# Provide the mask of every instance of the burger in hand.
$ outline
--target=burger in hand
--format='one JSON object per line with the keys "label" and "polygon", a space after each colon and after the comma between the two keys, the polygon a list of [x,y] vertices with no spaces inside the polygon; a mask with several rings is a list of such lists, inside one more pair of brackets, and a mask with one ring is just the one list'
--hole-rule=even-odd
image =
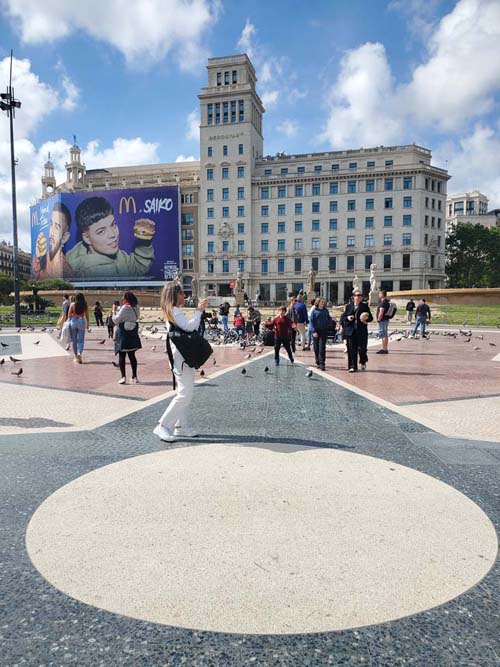
{"label": "burger in hand", "polygon": [[137,219],[134,225],[134,236],[138,239],[143,241],[150,242],[154,236],[155,232],[155,225],[154,221],[145,218]]}
{"label": "burger in hand", "polygon": [[364,312],[360,314],[360,322],[364,324],[367,324],[369,319],[369,314],[368,312]]}

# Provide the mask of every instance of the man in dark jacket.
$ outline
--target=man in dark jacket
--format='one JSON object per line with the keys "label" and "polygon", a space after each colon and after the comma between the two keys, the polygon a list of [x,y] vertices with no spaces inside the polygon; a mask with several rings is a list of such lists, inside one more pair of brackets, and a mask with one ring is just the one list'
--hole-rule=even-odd
{"label": "man in dark jacket", "polygon": [[422,333],[422,337],[425,338],[426,336],[426,324],[431,322],[431,311],[424,298],[421,298],[416,310],[416,320],[414,328],[412,334],[412,338],[414,338],[420,326],[421,327]]}
{"label": "man in dark jacket", "polygon": [[413,316],[413,312],[415,309],[415,303],[411,297],[409,301],[406,305],[407,321],[408,324],[411,324]]}
{"label": "man in dark jacket", "polygon": [[297,330],[300,334],[301,338],[301,348],[304,352],[306,345],[306,325],[309,321],[307,309],[304,303],[303,297],[299,292],[299,294],[294,305],[294,309],[296,314],[296,318]]}
{"label": "man in dark jacket", "polygon": [[316,362],[316,366],[322,370],[325,370],[326,352],[326,343],[330,324],[332,319],[326,306],[326,302],[324,298],[319,298],[315,309],[312,311],[310,323],[313,334],[313,343]]}
{"label": "man in dark jacket", "polygon": [[343,335],[346,337],[348,349],[348,368],[349,372],[356,372],[358,369],[358,354],[361,370],[366,370],[366,364],[368,360],[367,354],[368,332],[367,324],[373,320],[373,316],[367,303],[362,300],[363,298],[361,292],[355,291],[353,302],[346,305],[342,320],[344,324]]}

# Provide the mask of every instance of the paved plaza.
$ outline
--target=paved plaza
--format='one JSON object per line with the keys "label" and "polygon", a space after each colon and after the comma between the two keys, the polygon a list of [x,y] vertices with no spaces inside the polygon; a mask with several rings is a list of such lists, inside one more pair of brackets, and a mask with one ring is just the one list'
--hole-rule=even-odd
{"label": "paved plaza", "polygon": [[348,375],[342,344],[327,348],[327,369],[306,377],[313,353],[300,351],[293,366],[284,358],[276,369],[270,347],[256,352],[218,345],[196,385],[192,420],[201,437],[169,444],[160,442],[151,431],[173,394],[161,332],[144,339],[139,358],[139,385],[118,385],[111,342],[96,328],[88,338],[82,367],[73,363],[52,332],[0,332],[4,362],[0,367],[0,487],[1,491],[0,600],[0,667],[229,666],[298,667],[323,665],[488,667],[500,664],[500,575],[497,534],[500,520],[500,331],[473,331],[473,337],[434,335],[428,340],[391,340],[389,355],[376,355],[378,341],[370,340],[368,371]]}

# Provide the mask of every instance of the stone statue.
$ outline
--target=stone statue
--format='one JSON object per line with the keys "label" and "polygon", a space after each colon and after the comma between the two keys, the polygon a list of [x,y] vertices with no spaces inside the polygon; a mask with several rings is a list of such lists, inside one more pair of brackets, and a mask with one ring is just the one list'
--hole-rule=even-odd
{"label": "stone statue", "polygon": [[235,293],[239,293],[243,292],[243,281],[241,271],[238,271],[237,273],[234,290]]}
{"label": "stone statue", "polygon": [[316,275],[315,271],[311,268],[308,275],[307,286],[307,292],[310,296],[314,294],[315,294],[315,289]]}
{"label": "stone statue", "polygon": [[369,305],[374,305],[378,303],[378,296],[377,292],[378,292],[376,276],[376,268],[377,268],[376,264],[370,264],[370,284],[369,301]]}
{"label": "stone statue", "polygon": [[353,279],[353,292],[361,292],[362,290],[361,282],[358,276],[359,275],[355,275]]}
{"label": "stone statue", "polygon": [[196,277],[197,276],[193,276],[191,283],[192,295],[193,299],[197,300],[198,296],[198,281]]}

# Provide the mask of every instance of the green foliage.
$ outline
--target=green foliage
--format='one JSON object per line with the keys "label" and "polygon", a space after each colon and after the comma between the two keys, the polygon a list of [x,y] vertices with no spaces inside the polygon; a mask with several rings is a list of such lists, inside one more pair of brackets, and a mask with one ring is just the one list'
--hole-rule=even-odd
{"label": "green foliage", "polygon": [[446,272],[449,279],[449,288],[490,287],[500,287],[500,228],[486,228],[479,224],[472,224],[468,223],[458,225],[447,235],[446,246],[447,257]]}
{"label": "green foliage", "polygon": [[34,308],[38,311],[44,311],[48,307],[52,307],[56,304],[50,300],[39,296],[29,295],[24,298],[24,302],[30,305],[33,304]]}
{"label": "green foliage", "polygon": [[13,278],[4,273],[0,273],[0,303],[8,304],[8,303],[12,302],[12,298],[8,296],[14,289],[14,282]]}
{"label": "green foliage", "polygon": [[24,291],[30,291],[34,287],[39,290],[46,291],[61,291],[66,290],[70,291],[72,288],[72,284],[68,282],[61,279],[46,279],[44,280],[33,280],[27,281],[22,285],[21,290]]}

